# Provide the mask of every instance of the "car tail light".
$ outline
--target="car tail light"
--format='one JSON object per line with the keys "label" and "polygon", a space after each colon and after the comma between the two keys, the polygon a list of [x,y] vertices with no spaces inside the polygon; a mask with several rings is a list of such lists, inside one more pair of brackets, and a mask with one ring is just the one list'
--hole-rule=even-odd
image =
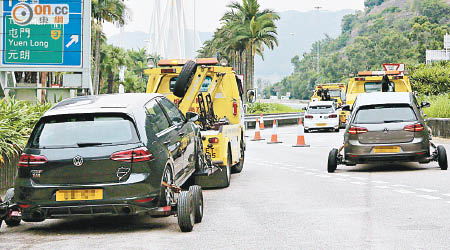
{"label": "car tail light", "polygon": [[238,106],[236,101],[233,101],[233,115],[235,115],[236,116],[238,112]]}
{"label": "car tail light", "polygon": [[29,167],[36,166],[44,164],[48,162],[47,158],[44,156],[27,154],[23,153],[25,154],[22,154],[19,160],[19,167]]}
{"label": "car tail light", "polygon": [[335,114],[333,114],[328,117],[330,118],[337,118],[337,115]]}
{"label": "car tail light", "polygon": [[307,115],[306,114],[305,119],[313,119],[313,116],[311,115]]}
{"label": "car tail light", "polygon": [[403,130],[413,132],[419,132],[424,130],[424,127],[419,123],[415,123],[417,124],[413,124],[405,126]]}
{"label": "car tail light", "polygon": [[365,81],[365,78],[363,77],[358,77],[354,79],[357,81]]}
{"label": "car tail light", "polygon": [[208,141],[210,143],[219,143],[219,138],[215,137],[211,137],[213,138],[209,138]]}
{"label": "car tail light", "polygon": [[392,79],[394,80],[403,79],[403,76],[393,76]]}
{"label": "car tail light", "polygon": [[348,133],[351,134],[361,134],[366,133],[368,132],[367,128],[361,127],[357,127],[353,126],[349,129]]}
{"label": "car tail light", "polygon": [[148,149],[144,147],[143,147],[135,149],[129,150],[113,153],[110,157],[111,160],[122,162],[127,162],[131,163],[138,162],[150,161],[150,160],[154,159],[154,157]]}

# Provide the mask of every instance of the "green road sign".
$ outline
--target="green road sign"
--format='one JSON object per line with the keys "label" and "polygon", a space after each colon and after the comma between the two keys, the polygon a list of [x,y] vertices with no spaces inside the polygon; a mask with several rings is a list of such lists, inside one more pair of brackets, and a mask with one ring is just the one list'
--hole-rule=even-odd
{"label": "green road sign", "polygon": [[64,40],[64,35],[63,24],[32,24],[25,26],[16,25],[11,16],[8,16],[5,21],[5,38],[4,42],[5,46],[5,52],[4,59],[5,63],[15,63],[32,64],[36,63],[45,64],[63,64]]}

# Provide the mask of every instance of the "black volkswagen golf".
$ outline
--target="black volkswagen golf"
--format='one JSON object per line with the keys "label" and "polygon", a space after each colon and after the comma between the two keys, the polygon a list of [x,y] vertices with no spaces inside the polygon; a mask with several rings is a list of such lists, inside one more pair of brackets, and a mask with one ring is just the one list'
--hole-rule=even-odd
{"label": "black volkswagen golf", "polygon": [[[32,222],[38,222],[46,219],[88,215],[128,215],[149,212],[159,208],[171,206],[175,201],[174,186],[181,186],[192,176],[201,163],[198,158],[202,151],[198,127],[190,120],[195,120],[195,114],[189,114],[192,119],[188,120],[173,103],[161,95],[155,94],[118,94],[110,95],[81,97],[61,102],[44,114],[35,127],[20,160],[18,174],[15,186],[15,199],[22,212],[22,220]],[[197,212],[202,212],[202,201],[198,204]],[[193,218],[197,222],[202,218]]]}

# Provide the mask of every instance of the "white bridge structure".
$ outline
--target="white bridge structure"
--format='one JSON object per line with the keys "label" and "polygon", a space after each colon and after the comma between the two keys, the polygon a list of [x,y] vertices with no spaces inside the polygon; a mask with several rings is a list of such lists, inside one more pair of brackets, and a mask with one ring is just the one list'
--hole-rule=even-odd
{"label": "white bridge structure", "polygon": [[195,0],[153,0],[154,4],[153,12],[151,16],[148,44],[148,52],[152,55],[158,55],[164,59],[175,59],[194,58],[197,54],[196,52],[201,46],[199,35],[195,28]]}
{"label": "white bridge structure", "polygon": [[427,64],[438,61],[450,61],[450,35],[446,34],[444,37],[444,50],[426,50],[426,62]]}

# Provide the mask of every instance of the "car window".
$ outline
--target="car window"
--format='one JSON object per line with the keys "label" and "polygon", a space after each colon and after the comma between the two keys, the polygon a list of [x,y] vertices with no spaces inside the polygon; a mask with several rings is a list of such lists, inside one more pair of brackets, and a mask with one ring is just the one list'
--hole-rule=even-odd
{"label": "car window", "polygon": [[212,78],[210,76],[206,76],[204,82],[203,81],[202,85],[200,89],[200,92],[207,92],[209,89],[209,87],[212,81]]}
{"label": "car window", "polygon": [[75,115],[63,115],[45,118],[39,123],[31,137],[31,143],[30,148],[50,148],[73,147],[111,145],[134,143],[138,142],[137,133],[133,121],[129,118],[123,115],[107,114],[77,114]]}
{"label": "car window", "polygon": [[178,80],[178,77],[172,77],[170,80],[169,84],[169,88],[171,92],[173,92],[175,88],[176,81]]}
{"label": "car window", "polygon": [[164,108],[167,114],[169,119],[172,123],[173,124],[177,124],[182,123],[185,121],[185,117],[184,116],[175,105],[167,99],[165,98],[163,98],[159,100],[159,101]]}
{"label": "car window", "polygon": [[335,112],[333,106],[329,105],[322,105],[318,106],[310,106],[307,111],[308,114],[327,114]]}
{"label": "car window", "polygon": [[360,108],[357,112],[354,119],[353,123],[358,124],[377,124],[386,123],[407,122],[416,121],[417,118],[413,110],[410,106],[406,105],[375,105],[373,106],[365,106]]}
{"label": "car window", "polygon": [[341,91],[339,90],[329,90],[330,97],[340,97],[341,95]]}
{"label": "car window", "polygon": [[150,124],[149,125],[155,134],[156,134],[170,127],[169,121],[167,119],[161,107],[156,101],[157,100],[153,100],[148,103],[147,103],[145,107],[147,115],[147,119]]}
{"label": "car window", "polygon": [[[367,93],[378,92],[382,92],[382,82],[366,82],[365,85],[365,92]],[[395,92],[395,85],[393,82],[389,82],[387,91],[385,92]]]}

